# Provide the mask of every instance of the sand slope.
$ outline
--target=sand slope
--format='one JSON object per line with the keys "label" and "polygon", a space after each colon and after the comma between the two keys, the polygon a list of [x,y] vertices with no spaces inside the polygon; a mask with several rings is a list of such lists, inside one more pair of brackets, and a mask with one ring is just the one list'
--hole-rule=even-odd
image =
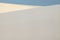
{"label": "sand slope", "polygon": [[0,3],[0,13],[11,12],[11,11],[22,10],[30,9],[35,7],[37,6],[35,6],[23,5],[14,4],[4,3]]}
{"label": "sand slope", "polygon": [[29,9],[16,11],[3,13],[0,13],[0,40],[60,40],[60,5],[53,5],[55,6],[51,6],[41,7]]}

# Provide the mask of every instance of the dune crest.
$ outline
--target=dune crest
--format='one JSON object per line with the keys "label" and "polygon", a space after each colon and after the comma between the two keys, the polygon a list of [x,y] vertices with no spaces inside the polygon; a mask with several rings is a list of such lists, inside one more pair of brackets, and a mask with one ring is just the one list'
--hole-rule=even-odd
{"label": "dune crest", "polygon": [[37,6],[33,6],[23,5],[12,4],[4,3],[0,3],[0,13],[9,12],[13,11],[20,10],[30,9],[35,7]]}
{"label": "dune crest", "polygon": [[54,8],[59,8],[60,6],[60,5],[56,5],[48,6],[35,6],[23,5],[12,4],[4,3],[0,3],[0,13],[13,12],[11,11],[23,10],[35,8],[40,7],[38,8],[43,8],[44,10],[44,8],[48,9],[52,8],[56,9]]}

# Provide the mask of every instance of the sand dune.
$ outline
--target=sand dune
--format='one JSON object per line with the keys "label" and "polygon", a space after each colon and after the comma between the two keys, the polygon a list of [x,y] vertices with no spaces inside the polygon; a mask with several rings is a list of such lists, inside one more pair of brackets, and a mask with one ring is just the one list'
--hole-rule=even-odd
{"label": "sand dune", "polygon": [[51,6],[40,7],[29,9],[16,11],[10,12],[0,13],[0,40],[60,40],[60,5],[55,5]]}
{"label": "sand dune", "polygon": [[35,8],[39,8],[37,7],[49,9],[52,7],[52,8],[57,7],[55,8],[60,8],[60,5],[56,5],[50,6],[35,6],[23,5],[12,4],[4,3],[0,3],[0,13],[12,12],[14,11],[23,10]]}
{"label": "sand dune", "polygon": [[12,4],[4,3],[0,3],[0,13],[9,12],[19,10],[24,10],[29,9],[37,7],[35,6],[23,5]]}

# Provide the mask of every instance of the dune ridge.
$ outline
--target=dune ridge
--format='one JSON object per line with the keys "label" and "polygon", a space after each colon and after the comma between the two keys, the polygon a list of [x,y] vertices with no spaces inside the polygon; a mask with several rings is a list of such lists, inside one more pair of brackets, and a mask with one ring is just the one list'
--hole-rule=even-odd
{"label": "dune ridge", "polygon": [[0,3],[0,13],[4,13],[9,12],[21,10],[25,10],[37,8],[44,8],[48,9],[53,8],[60,8],[60,5],[56,5],[48,6],[35,6],[23,5],[12,4],[4,3]]}

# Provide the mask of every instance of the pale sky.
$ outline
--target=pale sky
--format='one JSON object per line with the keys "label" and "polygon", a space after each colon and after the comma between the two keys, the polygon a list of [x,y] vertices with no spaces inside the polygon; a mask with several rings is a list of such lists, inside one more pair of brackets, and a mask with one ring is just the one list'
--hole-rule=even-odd
{"label": "pale sky", "polygon": [[29,5],[33,5],[44,6],[53,5],[60,4],[60,0],[0,0],[0,2],[11,3],[16,4],[20,4]]}

